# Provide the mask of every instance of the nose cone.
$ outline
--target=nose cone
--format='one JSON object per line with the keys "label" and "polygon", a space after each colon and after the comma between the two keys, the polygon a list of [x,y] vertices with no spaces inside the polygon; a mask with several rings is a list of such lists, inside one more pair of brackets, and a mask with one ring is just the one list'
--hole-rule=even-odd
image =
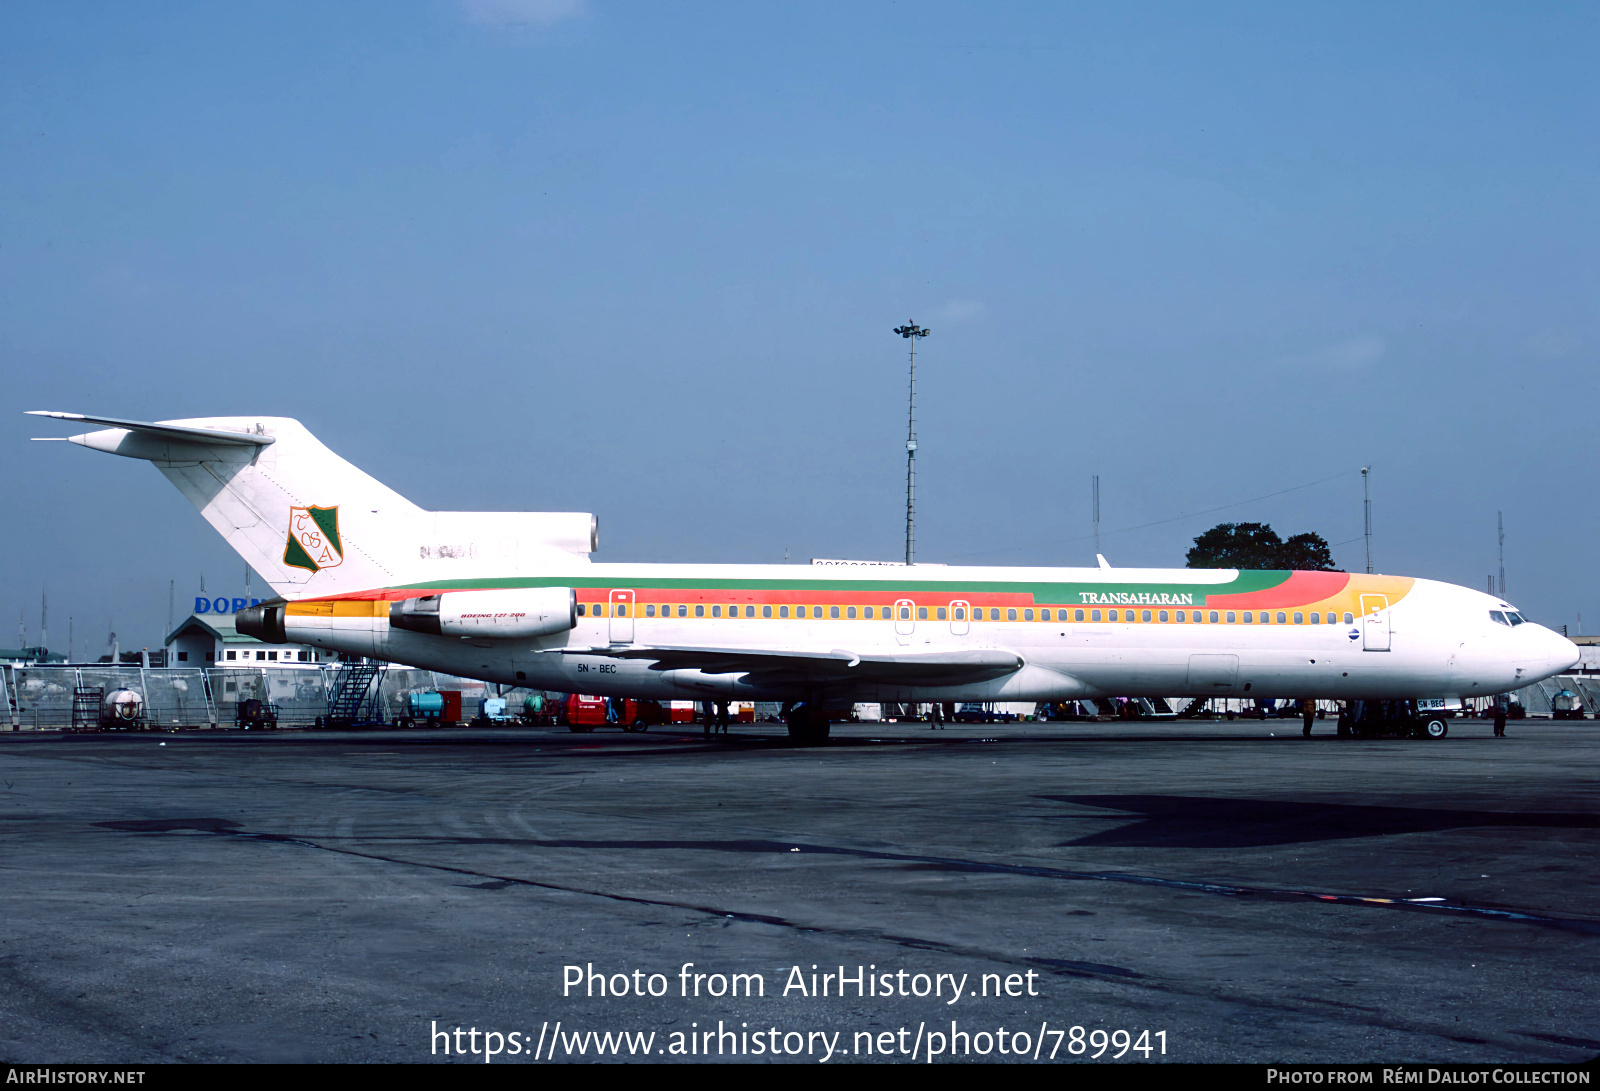
{"label": "nose cone", "polygon": [[1559,634],[1550,631],[1549,636],[1550,649],[1547,664],[1551,674],[1563,673],[1577,664],[1581,657],[1578,647],[1574,642]]}
{"label": "nose cone", "polygon": [[1522,653],[1517,658],[1519,670],[1519,686],[1560,674],[1572,668],[1581,659],[1578,647],[1571,641],[1558,633],[1540,626],[1525,624],[1516,630],[1523,643]]}

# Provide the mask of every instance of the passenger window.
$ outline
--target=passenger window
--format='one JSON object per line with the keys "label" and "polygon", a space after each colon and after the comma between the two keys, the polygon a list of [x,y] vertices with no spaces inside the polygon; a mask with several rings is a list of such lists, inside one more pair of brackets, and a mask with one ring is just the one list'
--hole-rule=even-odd
{"label": "passenger window", "polygon": [[901,620],[910,620],[910,607],[901,607],[899,610],[899,616]]}
{"label": "passenger window", "polygon": [[847,608],[846,614],[848,619],[855,619],[857,616],[857,608],[853,606]]}
{"label": "passenger window", "polygon": [[1217,623],[1219,619],[1218,611],[1211,611],[1209,614],[1209,623]]}
{"label": "passenger window", "polygon": [[816,619],[821,619],[824,617],[823,608],[820,606],[812,606],[812,616]]}
{"label": "passenger window", "polygon": [[1286,623],[1286,613],[1279,611],[1276,616],[1276,623],[1281,625]]}
{"label": "passenger window", "polygon": [[764,605],[762,608],[762,617],[769,619],[773,616],[773,611],[771,605]]}
{"label": "passenger window", "polygon": [[1349,624],[1353,623],[1353,614],[1350,612],[1344,612],[1344,623]]}
{"label": "passenger window", "polygon": [[1141,620],[1144,622],[1151,622],[1151,611],[1145,610],[1142,611]]}
{"label": "passenger window", "polygon": [[1051,609],[1042,609],[1040,613],[1041,620],[1047,621],[1051,620]]}
{"label": "passenger window", "polygon": [[695,607],[695,617],[705,617],[705,608],[703,604],[697,604]]}
{"label": "passenger window", "polygon": [[1232,611],[1226,613],[1226,623],[1234,623],[1235,619],[1235,615]]}
{"label": "passenger window", "polygon": [[677,616],[681,618],[687,616],[687,609],[686,605],[680,604],[677,607]]}
{"label": "passenger window", "polygon": [[720,605],[713,605],[712,610],[712,617],[721,617],[721,611],[722,609]]}
{"label": "passenger window", "polygon": [[796,618],[807,618],[807,608],[804,606],[797,606],[795,614]]}
{"label": "passenger window", "polygon": [[[1245,611],[1242,616],[1243,623],[1248,624],[1252,624],[1252,612],[1248,611]],[[1262,618],[1263,624],[1267,620],[1264,613]]]}
{"label": "passenger window", "polygon": [[939,607],[936,611],[936,619],[941,620],[945,620],[947,617],[947,609],[943,607]]}
{"label": "passenger window", "polygon": [[836,606],[831,606],[829,612],[830,619],[838,619],[840,616],[840,608]]}
{"label": "passenger window", "polygon": [[924,607],[919,607],[917,612],[919,620],[928,620],[928,608]]}
{"label": "passenger window", "polygon": [[1165,623],[1169,620],[1168,612],[1163,610],[1164,611],[1159,611],[1158,617],[1160,622]]}
{"label": "passenger window", "polygon": [[1084,619],[1084,611],[1080,609],[1074,611],[1074,620],[1081,623]]}
{"label": "passenger window", "polygon": [[1034,620],[1034,611],[1031,609],[1024,609],[1024,620],[1030,621]]}
{"label": "passenger window", "polygon": [[745,608],[745,617],[752,618],[755,616],[755,609],[753,605],[747,605]]}
{"label": "passenger window", "polygon": [[954,620],[965,620],[965,609],[961,607],[955,607],[953,613]]}
{"label": "passenger window", "polygon": [[1293,623],[1297,625],[1303,624],[1303,614],[1300,612],[1295,612],[1293,616]]}
{"label": "passenger window", "polygon": [[1091,613],[1091,620],[1097,622],[1101,620],[1101,611],[1097,610],[1093,610]]}
{"label": "passenger window", "polygon": [[654,617],[656,613],[656,606],[646,604],[646,617]]}
{"label": "passenger window", "polygon": [[624,617],[628,616],[628,608],[626,604],[618,604],[616,608],[616,616]]}
{"label": "passenger window", "polygon": [[579,603],[577,607],[577,612],[578,616],[586,616],[586,604]]}
{"label": "passenger window", "polygon": [[874,618],[874,608],[870,607],[866,607],[864,610],[864,618],[869,620]]}
{"label": "passenger window", "polygon": [[1108,620],[1114,622],[1119,620],[1119,611],[1115,610],[1110,610],[1108,613]]}
{"label": "passenger window", "polygon": [[1319,612],[1312,612],[1310,615],[1310,623],[1314,625],[1316,624],[1320,624],[1321,616]]}
{"label": "passenger window", "polygon": [[790,609],[787,605],[779,606],[779,615],[781,619],[787,619],[790,615]]}

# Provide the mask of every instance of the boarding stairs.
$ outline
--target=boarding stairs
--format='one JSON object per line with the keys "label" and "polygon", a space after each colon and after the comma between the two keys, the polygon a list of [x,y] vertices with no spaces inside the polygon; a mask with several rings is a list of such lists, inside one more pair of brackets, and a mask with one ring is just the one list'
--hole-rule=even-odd
{"label": "boarding stairs", "polygon": [[104,692],[103,687],[75,687],[73,695],[71,730],[75,732],[91,732],[100,730],[100,715]]}
{"label": "boarding stairs", "polygon": [[326,723],[329,727],[338,728],[383,723],[379,696],[383,674],[387,664],[362,661],[341,663],[335,674]]}

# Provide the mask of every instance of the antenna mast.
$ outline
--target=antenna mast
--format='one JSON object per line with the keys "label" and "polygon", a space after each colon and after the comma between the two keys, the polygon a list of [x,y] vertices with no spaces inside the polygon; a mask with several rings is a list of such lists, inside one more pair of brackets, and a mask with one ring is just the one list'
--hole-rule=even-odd
{"label": "antenna mast", "polygon": [[1506,595],[1506,587],[1504,557],[1504,537],[1503,512],[1497,512],[1498,545],[1499,553],[1498,584],[1498,596],[1503,600]]}
{"label": "antenna mast", "polygon": [[1098,475],[1092,475],[1092,516],[1094,536],[1094,545],[1096,556],[1100,554],[1101,550],[1100,535],[1100,488]]}
{"label": "antenna mast", "polygon": [[1366,548],[1366,562],[1365,571],[1369,574],[1373,573],[1371,541],[1372,531],[1369,467],[1362,467],[1361,472],[1363,481],[1364,499],[1364,532]]}

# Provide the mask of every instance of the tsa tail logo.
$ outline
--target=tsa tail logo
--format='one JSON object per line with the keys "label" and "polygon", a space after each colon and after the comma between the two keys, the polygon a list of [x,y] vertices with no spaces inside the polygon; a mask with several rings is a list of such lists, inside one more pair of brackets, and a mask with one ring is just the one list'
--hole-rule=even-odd
{"label": "tsa tail logo", "polygon": [[286,547],[283,559],[286,565],[305,569],[313,573],[323,569],[335,567],[342,563],[343,557],[342,543],[338,528],[338,507],[291,507]]}

